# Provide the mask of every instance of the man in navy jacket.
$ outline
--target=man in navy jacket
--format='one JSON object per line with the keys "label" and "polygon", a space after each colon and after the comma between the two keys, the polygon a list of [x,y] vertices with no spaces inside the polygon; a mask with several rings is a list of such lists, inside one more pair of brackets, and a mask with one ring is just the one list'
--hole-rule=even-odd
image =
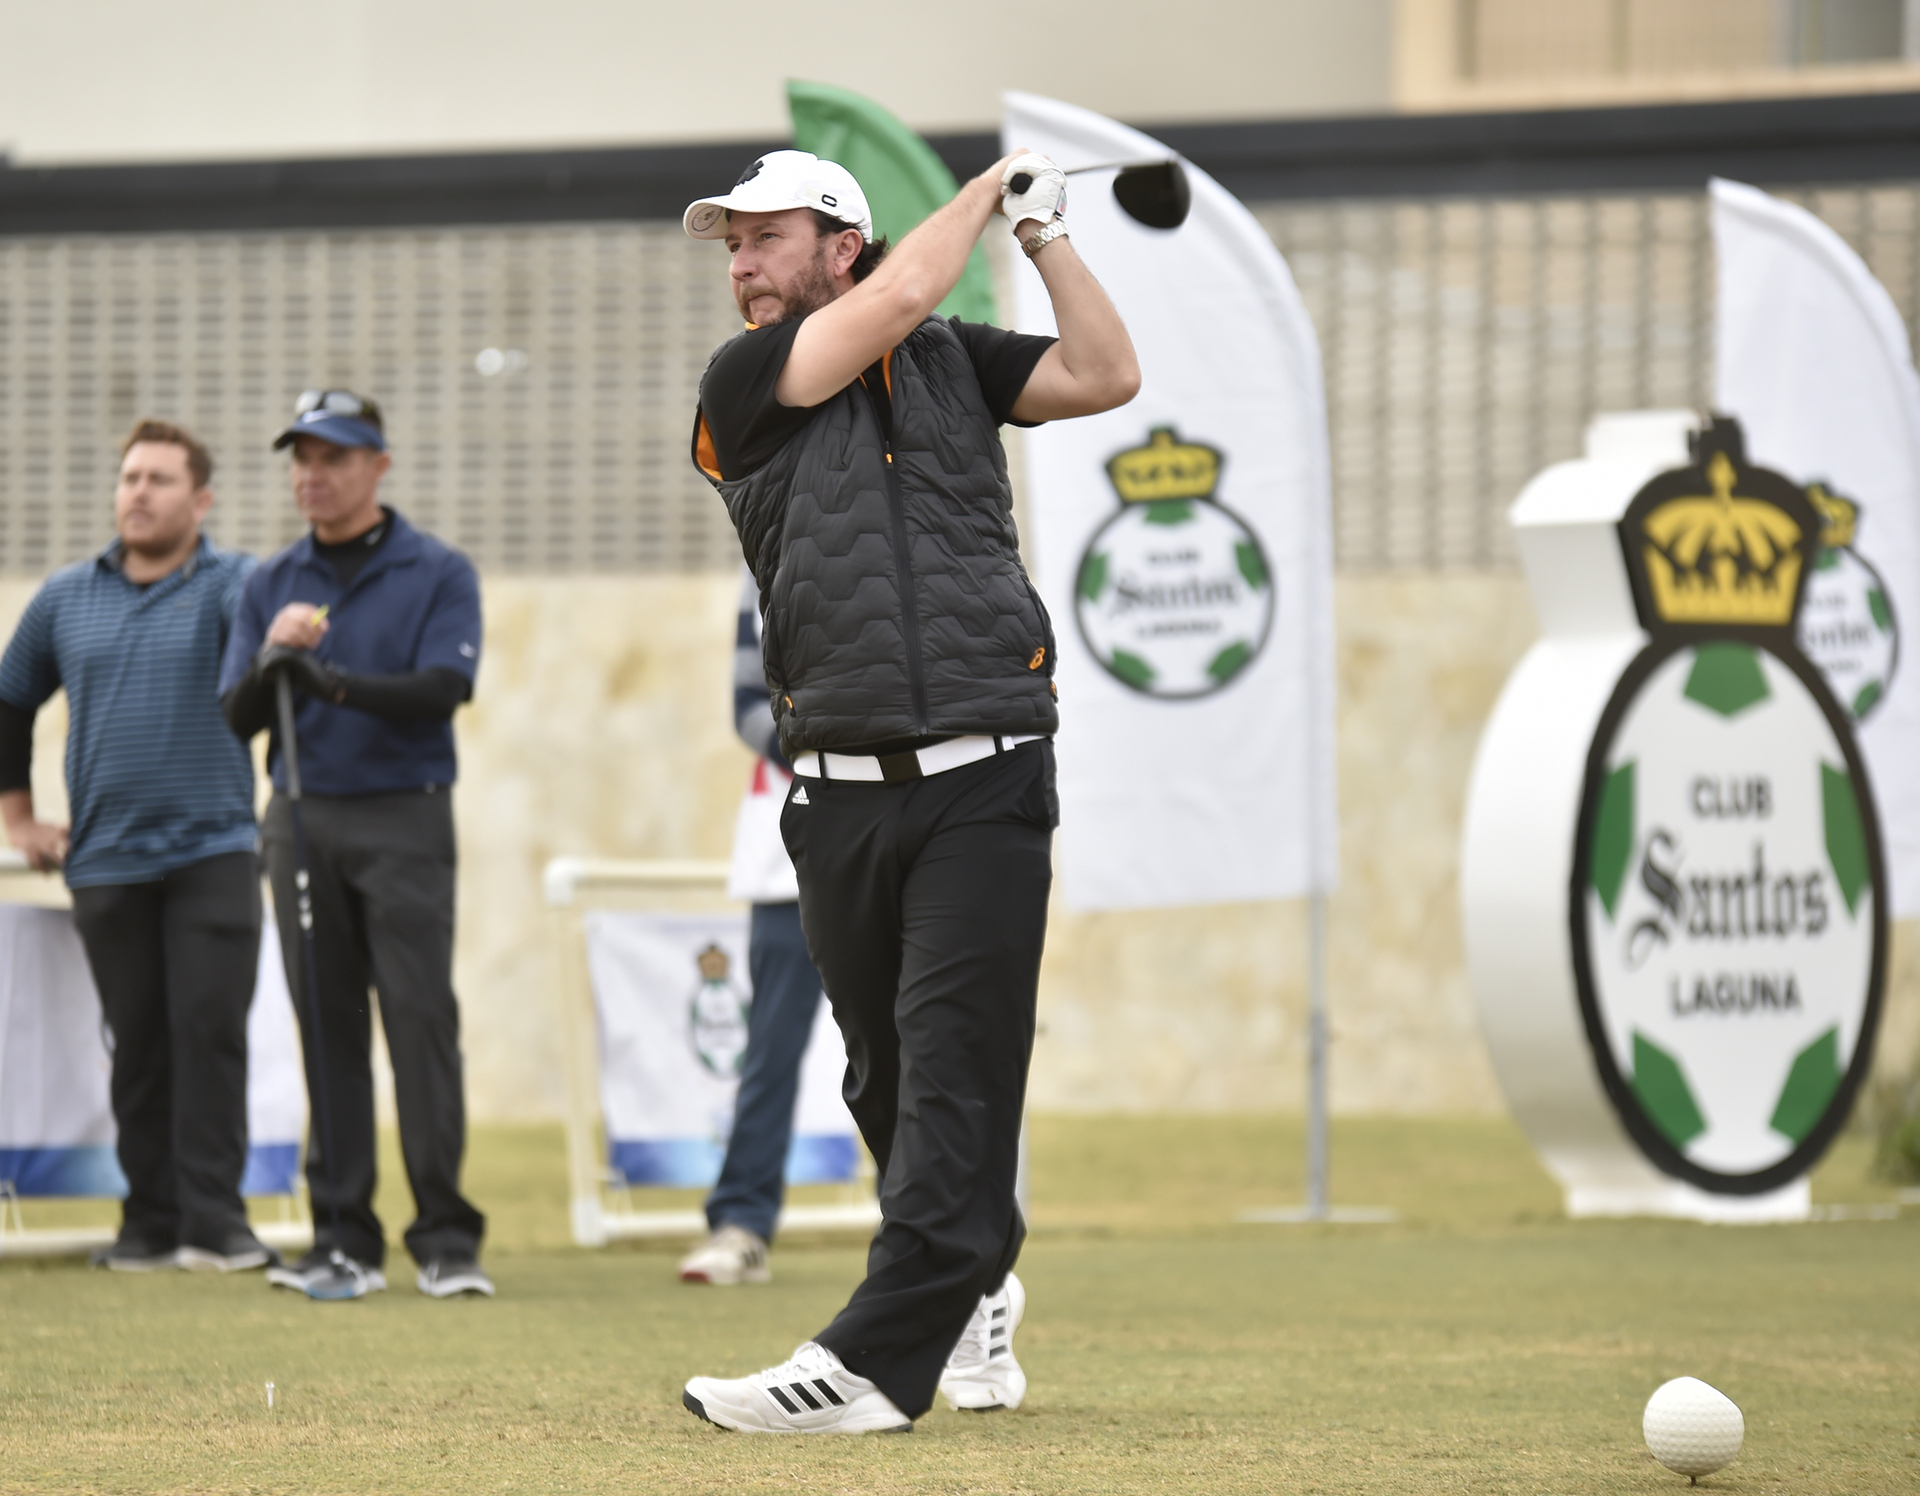
{"label": "man in navy jacket", "polygon": [[[256,569],[242,594],[221,672],[222,705],[229,725],[244,738],[270,728],[269,766],[276,790],[266,815],[263,843],[287,969],[306,1035],[308,1088],[319,1107],[319,1074],[325,1073],[335,1159],[323,1159],[321,1129],[312,1129],[306,1163],[317,1233],[313,1254],[268,1276],[282,1286],[301,1288],[337,1245],[383,1289],[384,1233],[373,1208],[376,1173],[369,986],[375,989],[393,1068],[403,1156],[418,1214],[405,1236],[421,1292],[437,1297],[494,1291],[477,1258],[485,1220],[459,1190],[465,1123],[458,1008],[451,981],[456,849],[449,793],[457,771],[451,716],[470,697],[482,639],[478,582],[470,561],[379,503],[378,488],[391,463],[378,406],[347,390],[306,392],[274,447],[291,449],[292,492],[312,532]],[[295,900],[292,824],[274,696],[276,672],[285,670],[299,691],[296,724],[319,991],[308,995]],[[317,999],[325,1065],[313,1052],[312,1004]]]}

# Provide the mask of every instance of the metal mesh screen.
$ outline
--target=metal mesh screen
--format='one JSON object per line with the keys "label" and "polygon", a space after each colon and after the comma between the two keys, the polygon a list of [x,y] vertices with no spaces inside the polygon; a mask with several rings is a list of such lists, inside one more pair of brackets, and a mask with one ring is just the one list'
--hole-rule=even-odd
{"label": "metal mesh screen", "polygon": [[[1706,196],[1686,193],[1606,197],[1299,203],[1255,209],[1290,263],[1320,337],[1328,390],[1337,558],[1342,567],[1443,569],[1511,566],[1516,560],[1504,513],[1526,480],[1546,463],[1577,456],[1586,422],[1600,411],[1708,405],[1712,372],[1713,259]],[[1920,184],[1785,191],[1846,236],[1893,295],[1912,331],[1920,299]]]}
{"label": "metal mesh screen", "polygon": [[115,445],[138,415],[159,415],[192,428],[216,453],[214,534],[222,543],[264,553],[299,534],[282,458],[267,449],[302,388],[350,387],[380,399],[397,461],[382,493],[419,524],[465,550],[485,569],[552,571],[591,569],[705,570],[737,564],[737,546],[722,507],[686,458],[694,387],[713,347],[738,327],[718,249],[689,241],[675,224],[331,233],[0,239],[0,572],[37,573],[86,553],[110,539]]}
{"label": "metal mesh screen", "polygon": [[[264,554],[299,533],[283,464],[266,446],[302,387],[344,384],[383,400],[396,453],[390,500],[491,571],[703,571],[736,565],[737,547],[722,507],[686,459],[692,396],[711,349],[737,326],[717,248],[688,241],[676,225],[651,223],[405,231],[0,239],[0,572],[35,575],[94,550],[110,537],[114,445],[138,414],[177,419],[203,435],[218,457],[215,533],[222,542]],[[1506,567],[1515,559],[1503,513],[1527,478],[1548,462],[1576,455],[1586,421],[1598,410],[1706,405],[1711,381],[1712,253],[1703,194],[1256,204],[1256,212],[1289,260],[1320,335],[1327,375],[1338,563],[1354,569]],[[1912,322],[1920,303],[1920,183],[1789,192],[1849,238]]]}

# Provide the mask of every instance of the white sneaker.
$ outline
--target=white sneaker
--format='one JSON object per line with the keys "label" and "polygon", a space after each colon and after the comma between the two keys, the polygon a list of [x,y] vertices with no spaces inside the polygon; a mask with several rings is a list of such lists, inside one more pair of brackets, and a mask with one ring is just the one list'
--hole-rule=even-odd
{"label": "white sneaker", "polygon": [[913,1424],[874,1383],[849,1371],[834,1353],[811,1340],[798,1347],[789,1362],[740,1379],[692,1378],[683,1392],[683,1404],[698,1417],[722,1427],[743,1432],[812,1433],[911,1432]]}
{"label": "white sneaker", "polygon": [[708,1239],[682,1260],[679,1271],[682,1282],[699,1282],[717,1286],[731,1286],[743,1283],[768,1283],[771,1279],[767,1243],[755,1234],[737,1225],[727,1224],[714,1231]]}
{"label": "white sneaker", "polygon": [[947,1364],[939,1384],[939,1391],[956,1411],[1019,1408],[1028,1382],[1014,1355],[1011,1341],[1024,1315],[1026,1296],[1019,1279],[1010,1271],[1000,1292],[983,1297]]}

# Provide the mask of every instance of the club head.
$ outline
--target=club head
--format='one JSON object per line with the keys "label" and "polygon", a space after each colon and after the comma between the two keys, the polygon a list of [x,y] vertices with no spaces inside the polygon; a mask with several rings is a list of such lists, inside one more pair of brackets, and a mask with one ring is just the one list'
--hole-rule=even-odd
{"label": "club head", "polygon": [[323,1301],[338,1301],[356,1299],[366,1296],[369,1286],[364,1270],[355,1262],[336,1249],[332,1255],[325,1271],[308,1279],[303,1286],[303,1291],[312,1299]]}
{"label": "club head", "polygon": [[1113,189],[1116,200],[1127,214],[1145,226],[1165,230],[1177,228],[1185,222],[1191,206],[1190,186],[1181,163],[1177,159],[1123,168],[1115,177]]}

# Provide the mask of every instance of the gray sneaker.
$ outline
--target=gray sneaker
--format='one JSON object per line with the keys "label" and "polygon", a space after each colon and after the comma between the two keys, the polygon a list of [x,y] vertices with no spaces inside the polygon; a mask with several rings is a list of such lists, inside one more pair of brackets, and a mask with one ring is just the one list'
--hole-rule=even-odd
{"label": "gray sneaker", "polygon": [[89,1256],[90,1266],[120,1272],[148,1272],[174,1269],[179,1265],[177,1248],[172,1247],[160,1248],[135,1237],[122,1236],[110,1245],[96,1249]]}
{"label": "gray sneaker", "polygon": [[[331,1275],[331,1249],[317,1246],[292,1265],[276,1263],[268,1268],[266,1279],[270,1285],[305,1293],[315,1284]],[[388,1285],[381,1269],[364,1264],[357,1264],[365,1284],[365,1292],[384,1291]]]}
{"label": "gray sneaker", "polygon": [[235,1233],[215,1248],[184,1243],[177,1251],[177,1265],[186,1271],[222,1273],[280,1267],[282,1260],[280,1253],[260,1241],[250,1231]]}
{"label": "gray sneaker", "polygon": [[419,1291],[434,1298],[447,1298],[463,1295],[495,1296],[495,1288],[490,1278],[474,1258],[440,1257],[431,1260],[420,1269],[416,1281]]}

